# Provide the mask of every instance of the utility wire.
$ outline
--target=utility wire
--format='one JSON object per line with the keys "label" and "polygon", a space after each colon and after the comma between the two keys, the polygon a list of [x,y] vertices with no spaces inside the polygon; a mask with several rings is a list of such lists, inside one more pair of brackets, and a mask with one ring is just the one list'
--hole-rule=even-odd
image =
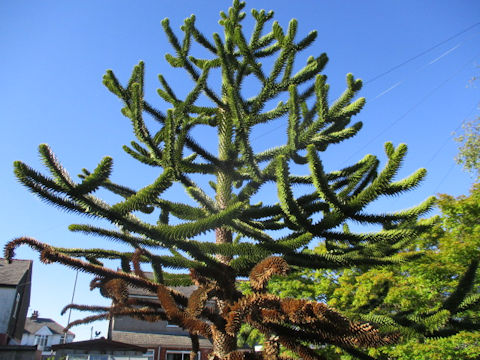
{"label": "utility wire", "polygon": [[[73,304],[76,288],[78,277],[79,270],[77,270],[76,273],[75,278],[72,295],[71,302],[71,304]],[[72,308],[70,308],[68,317],[67,326],[70,325],[70,321],[71,317]],[[67,332],[66,334],[65,332],[64,337],[64,343],[66,343]]]}
{"label": "utility wire", "polygon": [[443,81],[430,91],[404,113],[391,123],[374,137],[370,139],[367,143],[360,148],[353,154],[344,160],[343,163],[345,163],[349,160],[360,151],[364,149],[369,145],[375,140],[377,139],[386,132],[397,123],[411,113],[415,109],[429,98],[438,90],[457,75],[470,63],[480,54],[477,54],[466,62],[456,71],[449,77]]}
{"label": "utility wire", "polygon": [[[375,81],[377,79],[391,72],[413,60],[427,53],[441,45],[451,40],[468,31],[476,26],[480,24],[480,22],[472,25],[458,33],[439,43],[422,52],[407,60],[402,63],[395,66],[389,70],[376,76],[368,81],[364,82],[364,84]],[[433,60],[418,69],[416,72],[420,72],[429,66],[435,63],[455,50],[463,44],[467,40],[464,40],[452,48],[443,53],[439,56]],[[381,97],[403,83],[406,79],[402,79],[370,100],[373,101]],[[275,131],[284,127],[284,124],[281,124],[273,128],[252,138],[252,141],[262,137],[270,134]],[[478,35],[478,33],[469,38],[469,39],[473,37]],[[430,93],[426,96],[429,97]],[[405,116],[408,114],[404,114]],[[449,81],[450,79],[446,80]]]}
{"label": "utility wire", "polygon": [[375,81],[384,76],[411,62],[412,61],[426,54],[440,46],[457,37],[477,26],[480,25],[480,22],[478,22],[440,42],[425,50],[419,53],[397,65],[396,65],[382,73],[368,80],[364,83],[365,85]]}
{"label": "utility wire", "polygon": [[425,166],[432,162],[451,139],[456,132],[456,131],[460,129],[460,128],[470,116],[477,107],[476,103],[470,110],[468,113],[456,127],[450,136],[446,138],[439,148],[434,153],[430,158],[425,164]]}
{"label": "utility wire", "polygon": [[476,37],[480,34],[478,32],[466,39],[458,43],[458,44],[444,52],[442,54],[431,61],[420,67],[414,72],[412,72],[405,77],[388,88],[380,93],[368,102],[370,103],[374,101],[388,93],[406,81],[411,77],[416,74],[424,70],[459,48],[466,42],[471,39]]}
{"label": "utility wire", "polygon": [[438,190],[440,186],[448,177],[453,169],[455,165],[455,163],[453,162],[446,173],[445,174],[439,183],[438,183],[433,192],[436,193]]}
{"label": "utility wire", "polygon": [[[445,180],[447,179],[454,167],[455,163],[452,163],[450,167],[440,181],[436,186],[433,192],[436,193]],[[476,103],[471,109],[468,114],[462,121],[454,130],[453,133],[455,133],[465,122],[470,116],[477,107]],[[426,164],[430,163],[440,152],[446,144],[451,138],[451,136],[449,136],[440,147],[434,154],[427,162]]]}

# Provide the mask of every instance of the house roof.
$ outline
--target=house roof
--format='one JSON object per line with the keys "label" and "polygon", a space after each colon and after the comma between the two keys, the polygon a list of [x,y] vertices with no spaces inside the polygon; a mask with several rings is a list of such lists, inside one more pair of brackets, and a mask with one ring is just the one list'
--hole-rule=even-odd
{"label": "house roof", "polygon": [[[128,285],[128,292],[129,296],[146,296],[153,297],[157,298],[157,295],[153,292],[150,291],[143,288],[133,287],[135,286]],[[179,292],[188,298],[193,292],[193,291],[197,289],[197,285],[192,285],[188,286],[179,286],[171,287],[175,290]]]}
{"label": "house roof", "polygon": [[32,261],[30,260],[12,260],[10,264],[6,259],[0,258],[0,285],[15,286],[19,284],[21,280],[25,273],[31,269]]}
{"label": "house roof", "polygon": [[[33,319],[28,317],[25,322],[24,332],[26,332],[30,334],[34,334],[38,332],[41,328],[45,326],[49,328],[54,334],[63,334],[65,328],[53,320],[48,318],[39,318]],[[76,335],[69,331],[67,333],[70,335]]]}
{"label": "house roof", "polygon": [[[155,293],[143,288],[139,288],[131,285],[127,285],[128,289],[129,296],[148,296],[157,298],[157,295]],[[190,296],[197,287],[198,286],[192,285],[188,286],[177,286],[173,287],[174,289],[182,294],[187,297],[191,297]],[[144,272],[145,276],[149,279],[153,279],[153,273],[151,272]]]}
{"label": "house roof", "polygon": [[9,352],[7,353],[14,352],[24,352],[22,351],[29,352],[35,352],[39,349],[37,349],[37,345],[30,346],[26,345],[0,345],[0,353],[3,352]]}
{"label": "house roof", "polygon": [[52,348],[54,351],[62,349],[75,350],[102,351],[133,351],[145,353],[148,349],[143,347],[129,344],[117,341],[107,339],[103,338],[84,341],[74,342],[62,344],[52,345]]}
{"label": "house roof", "polygon": [[[113,340],[127,343],[136,344],[147,347],[156,346],[178,347],[191,348],[191,341],[189,335],[158,334],[137,332],[117,331],[113,331],[112,336]],[[213,347],[210,341],[204,338],[199,338],[199,342],[200,348],[207,348],[209,349]]]}

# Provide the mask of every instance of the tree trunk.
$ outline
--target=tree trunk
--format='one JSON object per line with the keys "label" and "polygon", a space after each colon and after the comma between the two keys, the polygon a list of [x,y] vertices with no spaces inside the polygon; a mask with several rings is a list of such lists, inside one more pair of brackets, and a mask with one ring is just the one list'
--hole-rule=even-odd
{"label": "tree trunk", "polygon": [[219,329],[215,326],[212,326],[212,334],[213,346],[212,359],[223,359],[231,352],[236,350],[236,337],[228,335],[223,329]]}
{"label": "tree trunk", "polygon": [[[232,177],[230,169],[231,155],[229,150],[231,146],[233,131],[231,116],[222,110],[219,109],[221,116],[219,116],[218,139],[219,137],[218,151],[219,159],[224,163],[224,168],[219,170],[216,175],[217,179],[216,190],[216,205],[221,211],[229,206],[232,194]],[[225,330],[225,321],[219,321],[212,326],[212,334],[213,346],[212,359],[223,359],[230,353],[236,350],[236,337],[227,334]],[[226,228],[222,227],[215,230],[216,244],[232,243],[232,231]],[[228,299],[216,298],[217,311],[221,314],[228,304]],[[231,256],[217,254],[216,257],[222,264],[228,265],[232,259]],[[228,285],[232,287],[236,287],[234,283]]]}

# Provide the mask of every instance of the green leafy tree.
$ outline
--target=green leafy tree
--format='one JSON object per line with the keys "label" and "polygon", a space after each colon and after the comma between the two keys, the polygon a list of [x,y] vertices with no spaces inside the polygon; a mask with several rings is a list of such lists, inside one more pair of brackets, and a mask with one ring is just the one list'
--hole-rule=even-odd
{"label": "green leafy tree", "polygon": [[[480,278],[478,269],[480,254],[480,185],[475,183],[469,196],[454,197],[447,195],[439,195],[438,202],[441,214],[433,228],[418,238],[411,246],[424,255],[405,264],[384,266],[373,269],[352,268],[339,271],[323,270],[312,271],[304,270],[298,274],[291,274],[289,279],[272,281],[268,290],[281,296],[296,297],[324,300],[331,306],[353,319],[369,321],[387,329],[398,328],[403,335],[403,341],[398,345],[369,350],[370,356],[375,358],[412,359],[477,359],[480,352]],[[339,353],[331,355],[330,359],[350,358]],[[322,251],[322,245],[314,251]]]}
{"label": "green leafy tree", "polygon": [[477,118],[462,125],[464,132],[454,140],[458,141],[461,145],[459,147],[459,153],[456,158],[457,163],[463,165],[463,168],[471,173],[478,178],[480,178],[480,118]]}
{"label": "green leafy tree", "polygon": [[[111,226],[72,224],[69,230],[121,242],[129,246],[129,251],[60,248],[26,237],[15,239],[5,247],[6,258],[12,259],[16,246],[25,244],[39,251],[43,262],[57,262],[96,275],[90,286],[113,300],[111,307],[103,307],[72,304],[66,307],[98,313],[70,325],[123,315],[151,321],[167,320],[189,330],[192,340],[192,357],[198,349],[198,335],[213,341],[212,357],[218,359],[239,359],[256,356],[278,359],[280,346],[306,359],[320,359],[323,355],[315,349],[330,343],[354,354],[361,354],[358,348],[384,345],[395,341],[397,335],[380,333],[368,323],[356,323],[320,302],[308,299],[281,298],[265,290],[273,275],[285,275],[290,268],[331,269],[367,268],[407,261],[413,254],[402,250],[432,225],[427,221],[417,221],[433,204],[433,197],[411,209],[387,214],[371,214],[366,207],[381,196],[396,196],[416,186],[427,173],[423,168],[402,180],[393,180],[407,152],[406,145],[385,144],[388,161],[382,170],[377,157],[370,155],[347,167],[330,172],[326,171],[322,159],[331,146],[354,136],[361,128],[361,122],[349,124],[365,103],[364,97],[355,99],[363,83],[348,73],[346,90],[332,104],[328,100],[329,87],[322,72],[328,56],[309,57],[304,67],[294,73],[294,62],[298,54],[312,44],[318,34],[314,31],[296,41],[297,21],[293,19],[285,30],[275,21],[268,32],[264,31],[274,12],[251,10],[255,22],[249,40],[243,31],[244,3],[235,0],[227,13],[221,12],[222,35],[214,34],[211,41],[196,28],[194,16],[186,19],[182,27],[183,39],[179,39],[166,19],[161,22],[175,53],[165,55],[168,63],[187,72],[193,80],[192,90],[182,99],[162,75],[158,76],[161,86],[157,94],[171,106],[163,113],[144,98],[144,63],[138,63],[126,85],[122,84],[111,70],[104,77],[104,85],[123,102],[122,114],[131,121],[136,140],[123,149],[141,163],[157,169],[158,176],[151,184],[140,189],[133,189],[110,180],[114,160],[106,156],[93,171],[85,170],[75,182],[47,145],[40,145],[39,153],[51,175],[45,175],[19,161],[14,164],[16,177],[33,193],[63,209],[109,222]],[[256,153],[251,144],[252,128],[280,118],[286,118],[287,142],[283,145]],[[247,323],[266,338],[262,355],[237,351],[236,340],[242,323]],[[128,299],[126,285],[144,288],[158,294],[158,302]],[[217,151],[210,151],[208,143],[195,138],[192,131],[199,128],[213,129],[218,135]],[[270,183],[275,184],[279,199],[272,204],[256,203],[254,199]],[[361,233],[341,230],[342,225],[352,221],[369,226],[380,225],[383,230]],[[195,206],[167,196],[164,191],[181,187],[193,199]],[[188,298],[177,292],[174,285],[197,284],[197,290]],[[118,194],[122,200],[108,202],[99,198],[98,189]],[[237,280],[249,276],[250,292],[245,294],[237,290]],[[209,58],[200,58],[190,53],[194,41],[209,54]],[[258,83],[258,92],[248,99],[243,91],[249,81]],[[312,253],[304,250],[314,240],[324,242],[324,251]],[[114,270],[104,265],[105,260],[119,260],[122,270]],[[153,278],[147,278],[141,268],[147,264],[153,269]],[[218,303],[215,311],[205,305],[211,298]],[[154,118],[155,125],[147,126],[144,116]],[[302,184],[303,194],[292,188]],[[204,233],[210,240],[198,239]]]}

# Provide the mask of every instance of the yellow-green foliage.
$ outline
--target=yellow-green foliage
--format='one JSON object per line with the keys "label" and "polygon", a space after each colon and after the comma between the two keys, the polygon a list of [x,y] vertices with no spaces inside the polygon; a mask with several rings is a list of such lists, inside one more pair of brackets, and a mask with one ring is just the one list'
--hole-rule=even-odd
{"label": "yellow-green foliage", "polygon": [[[352,318],[367,320],[386,329],[398,328],[404,336],[398,345],[368,350],[370,356],[382,358],[388,356],[394,359],[422,359],[426,360],[455,359],[478,359],[480,352],[480,278],[477,271],[480,249],[480,184],[474,184],[468,196],[453,197],[448,195],[439,195],[437,203],[442,215],[435,220],[435,226],[412,243],[409,249],[422,252],[423,256],[411,261],[396,265],[389,265],[373,269],[355,268],[338,271],[304,271],[293,274],[286,280],[280,279],[270,285],[271,291],[286,296],[308,297],[326,301],[330,305]],[[352,359],[350,355],[331,355],[330,359]],[[326,251],[323,245],[319,245],[314,251],[322,253]]]}

